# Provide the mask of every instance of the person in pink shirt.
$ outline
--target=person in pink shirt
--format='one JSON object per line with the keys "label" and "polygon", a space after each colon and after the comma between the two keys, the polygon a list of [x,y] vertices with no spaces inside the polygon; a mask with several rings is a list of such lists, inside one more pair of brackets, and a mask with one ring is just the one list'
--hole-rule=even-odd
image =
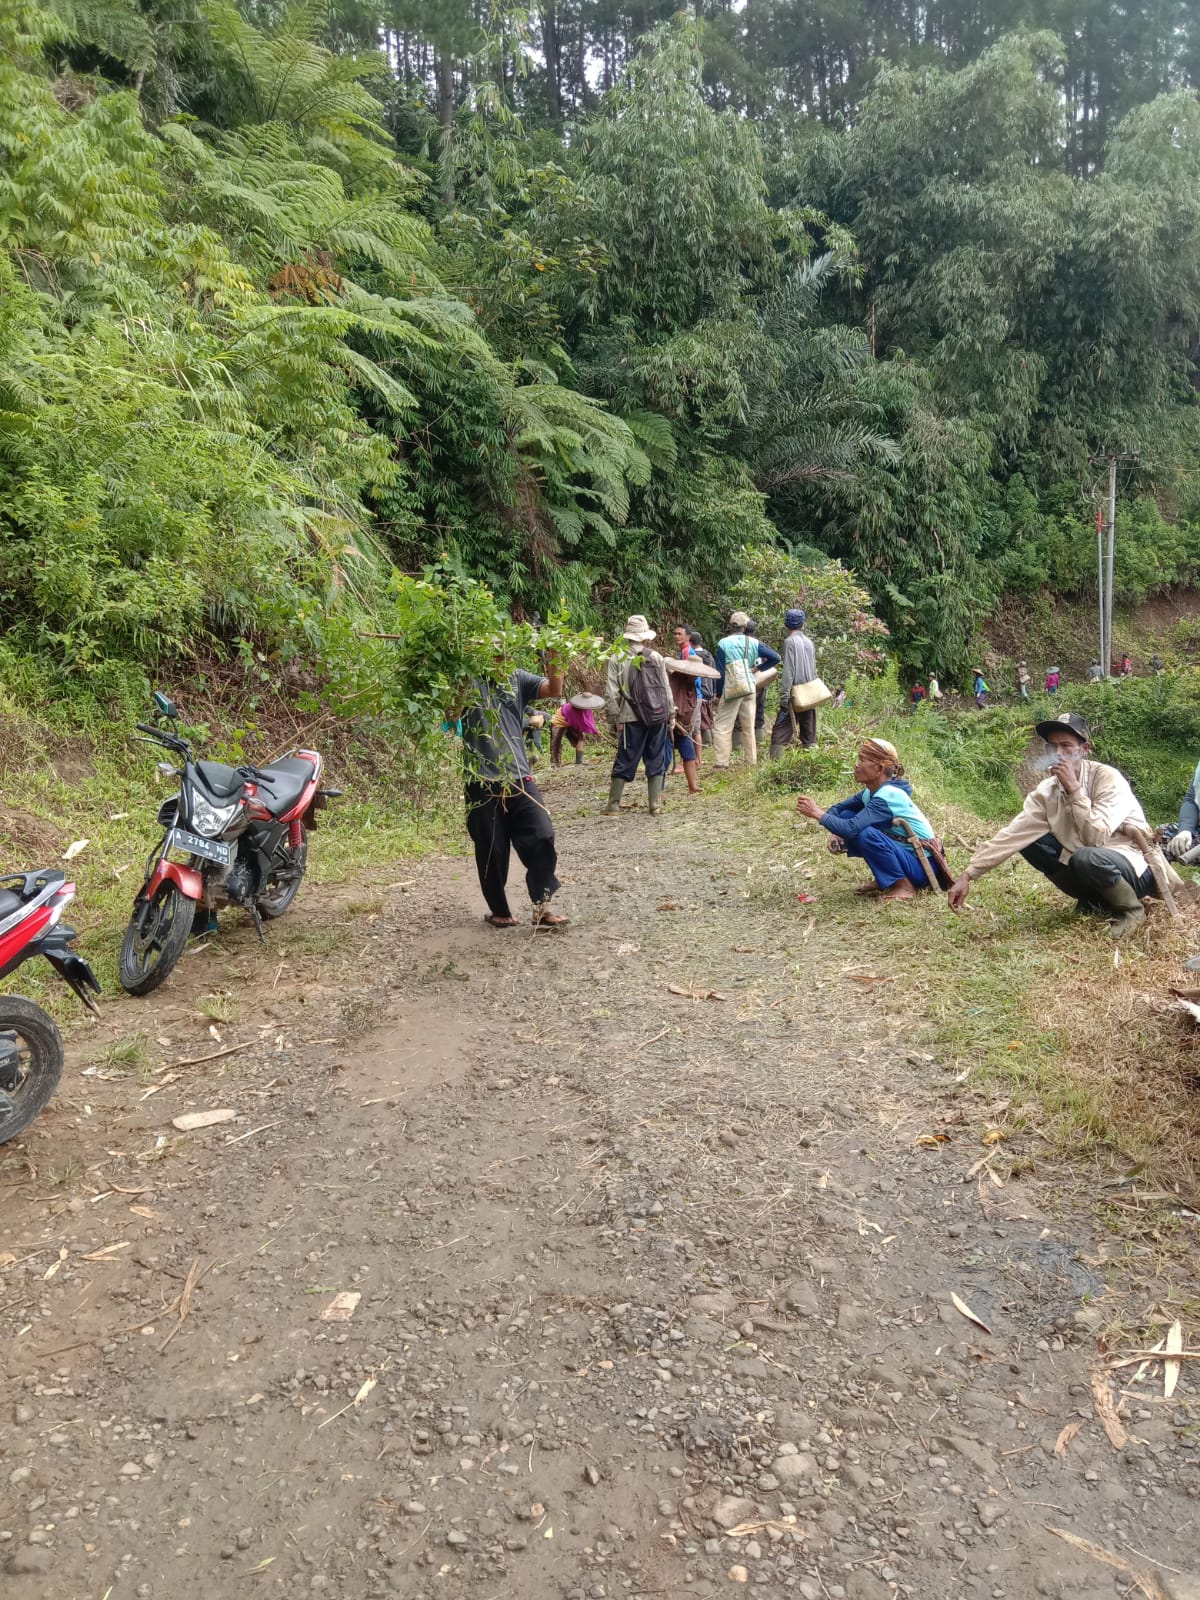
{"label": "person in pink shirt", "polygon": [[[553,715],[551,726],[551,765],[556,768],[562,766],[562,744],[565,737],[575,751],[575,766],[583,765],[583,745],[586,739],[600,737],[594,719],[594,710],[584,705],[577,705],[573,699],[563,702]],[[577,696],[576,700],[599,700],[599,697]]]}

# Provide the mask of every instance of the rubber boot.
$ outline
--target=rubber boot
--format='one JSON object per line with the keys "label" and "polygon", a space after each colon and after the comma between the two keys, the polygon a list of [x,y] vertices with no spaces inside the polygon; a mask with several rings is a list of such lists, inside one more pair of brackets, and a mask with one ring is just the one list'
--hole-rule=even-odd
{"label": "rubber boot", "polygon": [[606,817],[617,817],[620,813],[620,802],[625,786],[625,781],[614,777],[611,781],[608,802],[605,808],[601,811],[600,815]]}
{"label": "rubber boot", "polygon": [[1109,926],[1113,939],[1122,939],[1144,922],[1146,915],[1142,902],[1135,889],[1126,880],[1122,879],[1103,893],[1102,898],[1110,913]]}
{"label": "rubber boot", "polygon": [[662,795],[665,784],[665,776],[649,777],[648,779],[649,814],[653,816],[659,815],[662,809]]}
{"label": "rubber boot", "polygon": [[574,762],[575,766],[584,766],[584,757],[582,749],[576,749]]}

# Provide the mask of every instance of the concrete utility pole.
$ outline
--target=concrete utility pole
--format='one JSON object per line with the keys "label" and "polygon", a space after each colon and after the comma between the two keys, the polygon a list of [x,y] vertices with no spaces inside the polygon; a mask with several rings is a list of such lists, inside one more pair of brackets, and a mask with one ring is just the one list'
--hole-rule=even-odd
{"label": "concrete utility pole", "polygon": [[1107,516],[1107,537],[1106,548],[1102,538],[1100,515],[1097,524],[1097,540],[1100,624],[1100,660],[1104,679],[1110,679],[1111,673],[1116,503],[1116,474],[1118,461],[1136,462],[1139,458],[1139,452],[1120,453],[1108,452],[1101,456],[1093,457],[1094,461],[1106,460],[1108,467]]}
{"label": "concrete utility pole", "polygon": [[1098,504],[1096,515],[1099,627],[1099,653],[1097,659],[1102,665],[1107,659],[1106,644],[1106,625],[1104,547],[1104,511]]}
{"label": "concrete utility pole", "polygon": [[1104,678],[1109,679],[1111,672],[1113,589],[1113,580],[1115,545],[1116,489],[1116,473],[1117,457],[1109,456],[1108,516],[1107,547],[1105,567],[1105,653],[1102,661]]}

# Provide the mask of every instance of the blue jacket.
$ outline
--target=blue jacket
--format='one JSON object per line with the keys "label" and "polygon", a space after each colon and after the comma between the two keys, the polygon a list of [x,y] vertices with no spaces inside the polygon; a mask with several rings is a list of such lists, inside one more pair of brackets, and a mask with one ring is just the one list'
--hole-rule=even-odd
{"label": "blue jacket", "polygon": [[908,842],[907,835],[899,825],[901,818],[910,824],[919,839],[927,840],[936,837],[928,820],[913,801],[911,785],[904,779],[894,779],[884,785],[873,795],[865,788],[861,793],[830,807],[820,819],[821,826],[845,840],[852,840],[865,830],[873,827],[887,833],[901,842]]}

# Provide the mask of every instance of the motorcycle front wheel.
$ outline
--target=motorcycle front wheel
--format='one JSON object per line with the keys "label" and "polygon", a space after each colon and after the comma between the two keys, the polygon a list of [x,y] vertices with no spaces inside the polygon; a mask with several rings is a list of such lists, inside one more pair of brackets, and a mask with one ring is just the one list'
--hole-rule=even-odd
{"label": "motorcycle front wheel", "polygon": [[128,993],[141,996],[150,993],[164,982],[182,955],[190,936],[195,907],[172,880],[161,883],[150,902],[136,908],[124,936],[119,957],[119,974],[121,983]]}
{"label": "motorcycle front wheel", "polygon": [[290,907],[300,889],[307,865],[307,832],[301,823],[301,845],[294,853],[286,837],[278,846],[272,861],[272,874],[256,902],[259,913],[265,920],[273,920],[282,916]]}
{"label": "motorcycle front wheel", "polygon": [[59,1083],[63,1067],[63,1047],[60,1033],[53,1021],[40,1007],[24,997],[4,996],[0,998],[0,1145],[25,1131],[50,1101]]}

